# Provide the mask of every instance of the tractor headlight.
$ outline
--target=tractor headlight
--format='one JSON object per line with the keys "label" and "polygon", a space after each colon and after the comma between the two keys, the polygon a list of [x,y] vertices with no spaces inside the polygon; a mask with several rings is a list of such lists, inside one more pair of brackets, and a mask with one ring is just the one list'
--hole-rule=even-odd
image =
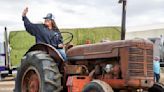
{"label": "tractor headlight", "polygon": [[107,64],[104,69],[106,72],[107,73],[111,72],[113,69],[113,65],[111,64]]}

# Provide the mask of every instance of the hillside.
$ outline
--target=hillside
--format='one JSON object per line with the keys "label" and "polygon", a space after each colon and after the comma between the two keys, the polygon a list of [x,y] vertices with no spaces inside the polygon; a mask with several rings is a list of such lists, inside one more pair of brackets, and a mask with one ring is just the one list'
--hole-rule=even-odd
{"label": "hillside", "polygon": [[[74,37],[72,43],[72,44],[76,45],[85,44],[86,39],[87,40],[90,40],[92,44],[93,43],[99,42],[103,39],[108,39],[112,41],[113,40],[119,40],[120,38],[120,28],[118,27],[98,27],[94,28],[84,28],[68,29],[61,29],[62,32],[69,32],[73,33]],[[12,65],[17,66],[19,66],[19,62],[20,62],[22,57],[25,53],[31,46],[35,44],[35,38],[29,34],[25,31],[12,31],[9,36],[11,51],[11,55],[10,60],[12,61]],[[64,37],[65,39],[65,36]]]}

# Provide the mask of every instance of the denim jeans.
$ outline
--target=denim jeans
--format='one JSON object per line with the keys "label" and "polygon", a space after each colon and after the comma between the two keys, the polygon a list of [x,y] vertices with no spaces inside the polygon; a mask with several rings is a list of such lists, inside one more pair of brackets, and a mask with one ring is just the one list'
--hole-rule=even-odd
{"label": "denim jeans", "polygon": [[154,78],[155,82],[159,82],[160,76],[161,75],[154,72]]}
{"label": "denim jeans", "polygon": [[67,62],[67,59],[66,54],[64,49],[57,49],[63,58],[65,62],[66,60]]}

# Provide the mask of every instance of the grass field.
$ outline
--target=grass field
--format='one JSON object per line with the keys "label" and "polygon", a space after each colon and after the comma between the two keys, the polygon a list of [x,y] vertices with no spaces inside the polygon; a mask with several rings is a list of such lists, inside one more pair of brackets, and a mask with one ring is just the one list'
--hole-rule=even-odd
{"label": "grass field", "polygon": [[[84,28],[68,29],[61,29],[62,33],[63,31],[66,32],[64,31],[69,32],[71,32],[74,36],[72,43],[72,44],[77,45],[85,44],[86,40],[90,40],[92,44],[93,43],[99,42],[103,39],[108,39],[112,41],[115,40],[119,40],[120,38],[120,28],[118,27],[98,27],[94,28]],[[35,38],[29,34],[25,31],[11,31],[9,35],[9,40],[11,41],[9,41],[11,49],[10,59],[12,63],[13,66],[19,66],[21,59],[25,53],[31,46],[35,44]],[[64,38],[66,38],[65,35]]]}

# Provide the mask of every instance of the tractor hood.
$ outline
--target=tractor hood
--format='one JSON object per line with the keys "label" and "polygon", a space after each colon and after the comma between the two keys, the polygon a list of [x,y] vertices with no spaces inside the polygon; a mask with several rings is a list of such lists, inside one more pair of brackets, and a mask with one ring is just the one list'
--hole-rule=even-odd
{"label": "tractor hood", "polygon": [[153,46],[152,42],[148,41],[149,40],[139,39],[134,39],[132,40],[122,40],[118,41],[106,42],[93,44],[89,44],[81,45],[73,47],[67,51],[67,56],[69,60],[76,60],[91,59],[104,58],[117,57],[119,54],[119,48],[127,47],[132,46],[139,46],[144,48],[146,44],[147,45],[152,47]]}

